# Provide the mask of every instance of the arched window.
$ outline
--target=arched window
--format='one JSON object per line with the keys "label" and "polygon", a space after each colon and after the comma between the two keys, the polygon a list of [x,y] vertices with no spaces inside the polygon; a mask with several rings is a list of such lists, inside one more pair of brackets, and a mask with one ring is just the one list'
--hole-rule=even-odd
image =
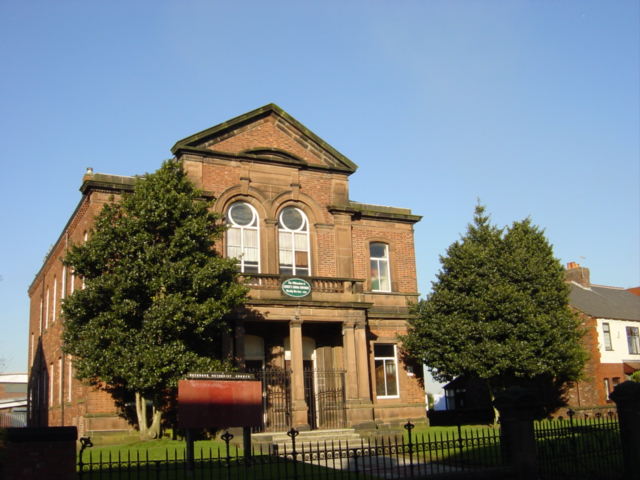
{"label": "arched window", "polygon": [[256,273],[260,272],[259,222],[259,217],[253,206],[245,202],[237,202],[231,205],[227,213],[227,219],[229,226],[227,233],[227,256],[238,260],[238,267],[241,272]]}
{"label": "arched window", "polygon": [[387,292],[391,291],[391,286],[389,268],[389,252],[387,244],[375,242],[370,244],[370,259],[371,281],[371,290],[376,291]]}
{"label": "arched window", "polygon": [[311,268],[310,266],[309,227],[307,218],[303,211],[295,207],[285,207],[280,214],[278,226],[279,230],[279,265],[280,273],[285,274],[306,276],[310,275]]}

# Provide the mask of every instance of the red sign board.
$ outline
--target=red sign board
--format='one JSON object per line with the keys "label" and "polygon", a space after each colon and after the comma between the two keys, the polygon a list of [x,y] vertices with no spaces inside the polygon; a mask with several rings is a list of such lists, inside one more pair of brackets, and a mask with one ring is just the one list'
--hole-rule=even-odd
{"label": "red sign board", "polygon": [[196,379],[180,380],[178,384],[178,427],[185,428],[232,427],[243,427],[260,426],[262,422],[262,389],[260,380],[208,379]]}

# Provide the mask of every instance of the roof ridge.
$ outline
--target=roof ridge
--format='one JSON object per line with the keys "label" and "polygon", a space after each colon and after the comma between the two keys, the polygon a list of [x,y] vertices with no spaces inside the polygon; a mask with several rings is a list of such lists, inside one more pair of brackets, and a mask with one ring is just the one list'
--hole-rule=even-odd
{"label": "roof ridge", "polygon": [[623,287],[613,286],[609,285],[593,284],[592,282],[591,286],[602,288],[605,288],[615,290],[627,291],[627,289]]}

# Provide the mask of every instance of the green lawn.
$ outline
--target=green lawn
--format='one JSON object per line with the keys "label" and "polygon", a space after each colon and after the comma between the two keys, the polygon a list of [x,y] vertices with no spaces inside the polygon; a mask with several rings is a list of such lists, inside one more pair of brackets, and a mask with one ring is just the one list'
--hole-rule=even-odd
{"label": "green lawn", "polygon": [[[420,425],[412,429],[412,437],[419,440],[421,436],[427,437],[430,436],[448,435],[457,437],[458,433],[458,426],[434,426]],[[460,427],[463,436],[472,432],[476,433],[489,430],[494,431],[499,430],[499,427],[493,427],[485,425],[464,425]],[[403,428],[405,441],[408,441],[408,434],[407,430]]]}
{"label": "green lawn", "polygon": [[[145,441],[135,441],[118,445],[95,446],[86,449],[83,454],[83,461],[97,461],[101,458],[107,461],[110,457],[112,461],[130,459],[152,460],[183,459],[186,446],[185,441],[164,439]],[[222,457],[226,456],[226,447],[225,442],[219,439],[194,441],[194,454],[196,458],[209,457],[217,457],[219,452]],[[235,445],[230,445],[230,452],[231,456],[242,455],[242,449],[236,449]]]}

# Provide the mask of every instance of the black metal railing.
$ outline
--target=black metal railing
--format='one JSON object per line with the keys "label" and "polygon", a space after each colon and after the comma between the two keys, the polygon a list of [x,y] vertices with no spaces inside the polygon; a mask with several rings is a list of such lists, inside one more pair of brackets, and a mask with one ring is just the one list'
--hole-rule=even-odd
{"label": "black metal railing", "polygon": [[218,450],[204,449],[196,451],[195,460],[191,468],[186,462],[184,449],[167,450],[162,456],[151,457],[148,452],[108,454],[85,452],[78,462],[78,475],[80,479],[101,479],[118,480],[127,478],[146,479],[158,478],[167,479],[189,478],[226,479],[328,479],[423,478],[429,475],[459,473],[469,473],[471,477],[481,471],[493,478],[499,478],[510,470],[502,464],[499,441],[500,437],[498,429],[487,428],[475,431],[463,431],[460,437],[454,433],[445,433],[433,435],[414,435],[408,423],[406,436],[357,442],[338,442],[304,443],[296,440],[299,432],[293,429],[288,432],[291,442],[277,450],[266,447],[254,449],[250,455],[245,455],[229,443],[234,435],[224,435],[226,446]]}
{"label": "black metal railing", "polygon": [[599,415],[595,414],[586,418],[576,418],[575,411],[569,410],[566,418],[536,422],[535,427],[535,435],[538,454],[538,461],[541,478],[586,479],[619,479],[623,470],[622,448],[618,418],[616,414],[612,412],[605,415]]}

